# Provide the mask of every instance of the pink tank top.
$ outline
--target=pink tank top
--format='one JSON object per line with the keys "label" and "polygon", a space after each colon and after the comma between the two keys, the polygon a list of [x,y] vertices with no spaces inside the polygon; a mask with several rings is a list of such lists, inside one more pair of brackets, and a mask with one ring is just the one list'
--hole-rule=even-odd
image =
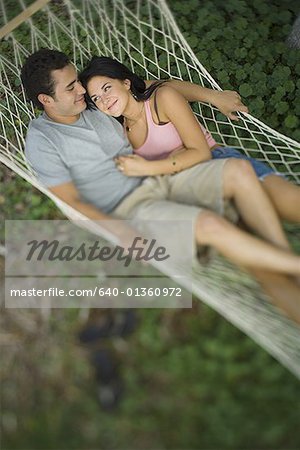
{"label": "pink tank top", "polygon": [[[141,147],[134,149],[134,153],[148,160],[154,160],[165,159],[169,154],[183,146],[183,143],[175,127],[171,122],[161,125],[156,124],[153,120],[149,100],[145,101],[145,109],[148,131],[146,139],[144,143]],[[217,144],[216,143],[211,134],[200,124],[202,130],[209,147],[210,148]]]}

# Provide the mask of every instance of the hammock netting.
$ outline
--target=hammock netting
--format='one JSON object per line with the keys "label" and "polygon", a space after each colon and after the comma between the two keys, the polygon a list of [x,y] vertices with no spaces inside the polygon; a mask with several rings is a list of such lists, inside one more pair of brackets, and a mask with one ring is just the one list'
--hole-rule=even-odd
{"label": "hammock netting", "polygon": [[[85,219],[82,215],[58,199],[39,183],[34,173],[26,164],[23,152],[27,126],[37,112],[26,100],[19,78],[20,68],[28,55],[42,47],[55,48],[67,53],[80,70],[92,55],[102,55],[113,56],[129,66],[142,77],[152,79],[184,79],[215,89],[221,89],[197,59],[178,28],[165,0],[122,1],[90,0],[53,0],[1,40],[0,75],[1,108],[0,115],[1,128],[0,161],[51,198],[70,220]],[[185,273],[187,287],[199,298],[252,338],[292,372],[300,378],[300,340],[299,327],[287,318],[263,295],[255,282],[248,275],[218,256],[209,266]],[[280,134],[248,114],[240,115],[239,123],[231,123],[212,106],[198,103],[194,109],[202,124],[208,129],[219,144],[230,145],[243,150],[248,155],[253,156],[285,174],[290,180],[299,183],[300,179],[300,144]],[[2,27],[28,6],[21,2],[2,2]],[[86,227],[92,229],[91,221],[85,220]]]}

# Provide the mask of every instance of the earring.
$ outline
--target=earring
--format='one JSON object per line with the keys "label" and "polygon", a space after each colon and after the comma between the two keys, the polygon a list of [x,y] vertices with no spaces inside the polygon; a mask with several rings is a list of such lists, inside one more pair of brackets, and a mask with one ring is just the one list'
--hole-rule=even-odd
{"label": "earring", "polygon": [[130,92],[131,94],[135,101],[136,99],[137,101],[137,97],[136,94],[133,93],[131,89]]}

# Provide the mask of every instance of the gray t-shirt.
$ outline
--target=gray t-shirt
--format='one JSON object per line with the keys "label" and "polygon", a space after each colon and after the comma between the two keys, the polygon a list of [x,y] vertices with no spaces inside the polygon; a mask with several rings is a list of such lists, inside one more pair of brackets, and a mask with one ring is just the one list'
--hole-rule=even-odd
{"label": "gray t-shirt", "polygon": [[70,125],[57,123],[48,118],[45,113],[30,123],[26,139],[25,154],[29,163],[36,172],[39,179],[47,188],[72,181],[80,193],[82,200],[92,204],[104,212],[109,213],[119,204],[121,200],[136,188],[142,181],[142,177],[128,177],[122,174],[115,166],[114,158],[120,155],[132,154],[132,149],[124,133],[123,127],[114,119],[98,111],[87,111],[82,112],[78,121]]}

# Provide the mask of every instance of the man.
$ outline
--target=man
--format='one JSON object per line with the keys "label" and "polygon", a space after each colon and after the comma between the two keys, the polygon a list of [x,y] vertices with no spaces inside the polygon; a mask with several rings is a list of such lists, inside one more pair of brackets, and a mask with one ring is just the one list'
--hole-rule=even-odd
{"label": "man", "polygon": [[[95,111],[86,111],[85,90],[78,81],[75,69],[66,55],[53,50],[43,49],[30,56],[23,67],[21,76],[28,98],[45,113],[31,123],[27,136],[25,153],[28,160],[36,171],[41,181],[58,197],[92,220],[105,221],[113,216],[119,218],[154,218],[158,217],[170,220],[182,217],[194,221],[195,243],[199,246],[212,245],[228,258],[241,265],[260,269],[259,278],[273,297],[277,297],[276,282],[268,283],[268,275],[262,269],[273,267],[278,272],[297,274],[298,258],[290,258],[288,244],[279,225],[278,219],[267,197],[263,195],[259,184],[245,161],[231,161],[225,166],[226,160],[210,161],[200,164],[175,175],[144,179],[137,177],[126,177],[116,167],[114,160],[117,156],[130,154],[132,150],[119,123],[112,118]],[[246,107],[239,102],[239,96],[235,93],[220,93],[186,83],[171,81],[172,86],[190,100],[209,101],[233,118],[232,110],[247,111]],[[224,197],[235,201],[243,212],[243,218],[255,232],[282,250],[276,249],[261,241],[239,230],[221,217]],[[277,302],[300,321],[297,298],[299,292],[296,285],[286,277],[274,275],[290,294],[290,304],[282,293],[276,298]],[[248,195],[248,205],[240,197],[251,186],[253,195]],[[257,208],[255,202],[260,195],[263,208]],[[249,213],[251,208],[257,212],[255,218]],[[258,194],[253,192],[252,181]],[[251,252],[255,247],[259,253]]]}

